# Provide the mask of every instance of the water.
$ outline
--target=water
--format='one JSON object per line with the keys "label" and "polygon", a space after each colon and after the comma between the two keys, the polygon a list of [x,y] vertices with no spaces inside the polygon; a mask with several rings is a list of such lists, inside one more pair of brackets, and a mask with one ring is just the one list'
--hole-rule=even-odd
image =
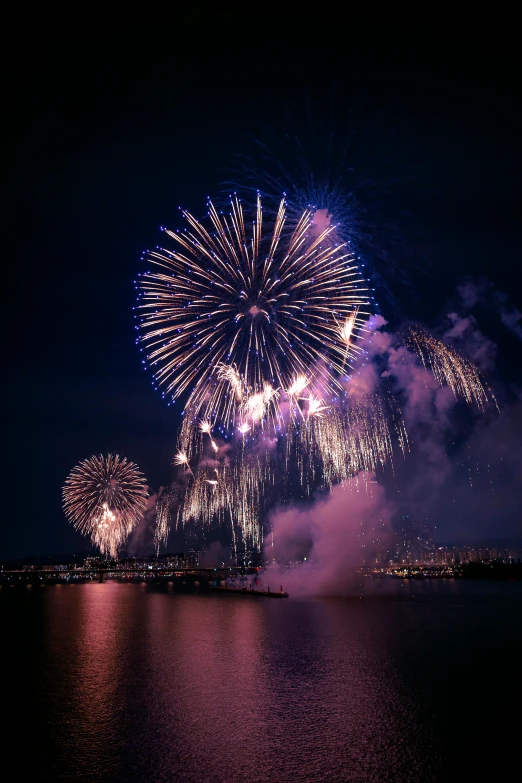
{"label": "water", "polygon": [[513,754],[505,733],[510,705],[517,702],[522,626],[522,584],[511,583],[432,582],[395,582],[377,585],[379,595],[348,599],[280,600],[242,596],[181,594],[169,587],[115,583],[1,588],[3,697],[4,747],[13,750],[19,777],[50,780],[194,783],[276,783],[467,780],[480,771],[486,757],[494,758],[499,778]]}

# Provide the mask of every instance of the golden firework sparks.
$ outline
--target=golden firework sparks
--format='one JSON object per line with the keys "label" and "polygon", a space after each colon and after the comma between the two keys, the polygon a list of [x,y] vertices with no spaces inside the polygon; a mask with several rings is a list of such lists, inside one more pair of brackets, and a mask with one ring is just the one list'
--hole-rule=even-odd
{"label": "golden firework sparks", "polygon": [[65,514],[74,527],[91,539],[104,555],[115,558],[132,530],[142,517],[147,503],[147,488],[144,477],[135,464],[120,456],[110,454],[106,456],[94,456],[82,462],[71,471],[63,488],[63,505]]}

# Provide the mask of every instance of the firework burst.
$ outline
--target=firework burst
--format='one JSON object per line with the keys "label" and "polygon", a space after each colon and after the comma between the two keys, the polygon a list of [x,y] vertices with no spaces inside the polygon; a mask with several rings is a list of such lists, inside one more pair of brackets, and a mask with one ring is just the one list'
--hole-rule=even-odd
{"label": "firework burst", "polygon": [[340,377],[357,352],[355,336],[368,316],[371,292],[346,244],[334,242],[335,225],[328,225],[318,232],[313,220],[314,210],[305,210],[291,228],[287,224],[284,198],[273,220],[264,220],[259,194],[249,224],[240,199],[232,198],[229,215],[220,214],[209,201],[208,225],[183,212],[188,228],[180,233],[165,230],[175,246],[171,249],[158,248],[147,256],[154,268],[140,277],[138,310],[140,337],[157,384],[173,399],[188,392],[187,408],[207,419],[218,419],[228,426],[234,425],[245,398],[252,418],[260,420],[279,389],[289,388],[295,376],[305,375],[333,395],[341,390]]}
{"label": "firework burst", "polygon": [[147,503],[147,488],[144,477],[135,464],[117,455],[95,456],[82,462],[70,472],[63,489],[63,505],[66,516],[76,529],[89,536],[103,554],[114,558],[132,530],[142,517]]}

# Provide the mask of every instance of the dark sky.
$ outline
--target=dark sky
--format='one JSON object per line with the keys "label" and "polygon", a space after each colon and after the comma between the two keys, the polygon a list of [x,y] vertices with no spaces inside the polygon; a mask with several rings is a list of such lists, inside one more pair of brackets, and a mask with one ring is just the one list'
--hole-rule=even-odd
{"label": "dark sky", "polygon": [[[86,544],[68,525],[61,510],[61,486],[71,467],[90,454],[117,451],[139,464],[154,488],[167,482],[179,419],[154,390],[134,344],[132,309],[141,251],[159,241],[159,225],[177,226],[179,204],[202,214],[206,196],[218,191],[233,157],[266,122],[277,131],[285,126],[285,103],[298,116],[307,101],[317,114],[333,95],[338,118],[356,132],[353,153],[354,177],[384,185],[400,226],[398,262],[409,268],[413,255],[426,265],[427,277],[412,271],[412,291],[401,292],[405,314],[435,324],[463,277],[487,278],[497,290],[509,293],[512,306],[520,308],[520,130],[514,56],[509,20],[473,20],[460,30],[443,18],[429,31],[410,18],[407,30],[397,19],[384,39],[361,22],[346,30],[331,17],[247,19],[228,6],[197,7],[168,16],[83,9],[55,5],[54,9],[12,16],[6,27],[4,53],[4,127],[10,138],[4,149],[5,220],[8,231],[4,265],[10,272],[5,292],[4,345],[7,352],[6,455],[7,471],[0,557],[78,551]],[[520,385],[520,346],[485,306],[482,315],[498,347],[497,382]],[[490,526],[483,520],[479,535],[515,535],[514,523],[505,517]],[[512,481],[505,490],[514,509],[516,496]],[[470,533],[456,526],[445,538]],[[461,516],[466,514],[466,499],[460,499]]]}

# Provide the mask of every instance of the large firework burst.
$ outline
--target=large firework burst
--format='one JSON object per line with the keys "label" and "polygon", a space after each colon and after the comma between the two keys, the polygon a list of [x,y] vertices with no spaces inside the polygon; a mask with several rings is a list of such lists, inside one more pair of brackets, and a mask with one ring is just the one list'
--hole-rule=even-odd
{"label": "large firework burst", "polygon": [[209,201],[208,226],[183,211],[189,228],[179,233],[165,230],[174,243],[173,250],[160,248],[147,255],[154,269],[140,276],[138,316],[141,334],[137,341],[145,343],[147,359],[165,395],[174,398],[189,391],[186,408],[208,420],[218,418],[228,426],[237,424],[238,417],[260,422],[267,411],[277,408],[277,390],[289,388],[303,374],[320,387],[323,395],[333,395],[342,390],[340,379],[345,375],[358,351],[357,337],[367,317],[372,294],[346,244],[336,242],[336,226],[316,223],[313,210],[305,210],[292,227],[287,224],[284,198],[271,221],[264,218],[259,194],[249,222],[238,197],[232,198],[230,215],[219,214]]}
{"label": "large firework burst", "polygon": [[147,488],[144,477],[135,464],[117,455],[95,456],[83,461],[71,470],[63,488],[63,504],[65,514],[74,527],[90,537],[103,554],[114,557],[142,516],[147,503]]}

